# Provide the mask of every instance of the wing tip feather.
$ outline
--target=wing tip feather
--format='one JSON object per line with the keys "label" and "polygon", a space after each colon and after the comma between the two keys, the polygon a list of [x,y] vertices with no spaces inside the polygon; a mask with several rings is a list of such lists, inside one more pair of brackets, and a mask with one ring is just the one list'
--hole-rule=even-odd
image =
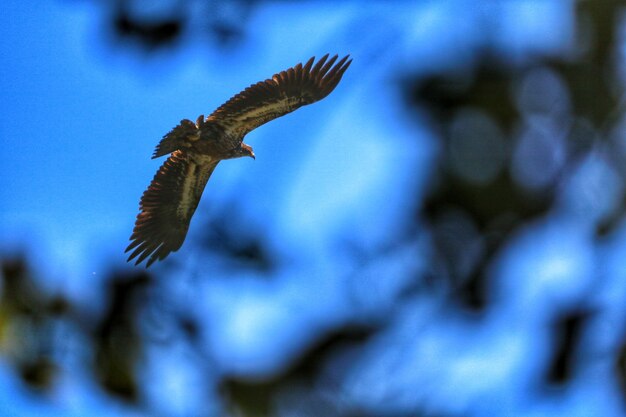
{"label": "wing tip feather", "polygon": [[307,61],[303,68],[303,72],[305,73],[309,73],[314,61],[315,61],[315,56],[313,56]]}
{"label": "wing tip feather", "polygon": [[324,64],[329,55],[328,53],[321,58],[316,63],[311,70],[311,75],[317,74],[320,69]]}

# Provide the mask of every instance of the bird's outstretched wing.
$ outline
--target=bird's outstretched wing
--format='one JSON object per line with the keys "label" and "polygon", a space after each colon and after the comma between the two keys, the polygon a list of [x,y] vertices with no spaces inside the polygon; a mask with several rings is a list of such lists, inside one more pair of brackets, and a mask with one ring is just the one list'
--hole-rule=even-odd
{"label": "bird's outstretched wing", "polygon": [[200,157],[192,156],[184,150],[178,150],[173,152],[158,170],[151,183],[143,195],[140,202],[140,212],[137,217],[134,229],[130,238],[131,244],[126,248],[126,252],[133,250],[127,261],[137,257],[136,265],[149,257],[146,267],[150,266],[154,261],[164,259],[169,253],[178,250],[181,246],[187,233],[191,218],[195,211],[207,182],[219,160],[204,156]]}
{"label": "bird's outstretched wing", "polygon": [[291,112],[304,105],[310,104],[322,99],[332,92],[339,82],[352,61],[348,55],[335,64],[337,55],[328,60],[328,53],[313,65],[314,57],[310,59],[304,65],[299,64],[294,67],[276,74],[271,78],[252,85],[233,97],[208,116],[222,125],[230,135],[242,138],[246,133],[271,120]]}

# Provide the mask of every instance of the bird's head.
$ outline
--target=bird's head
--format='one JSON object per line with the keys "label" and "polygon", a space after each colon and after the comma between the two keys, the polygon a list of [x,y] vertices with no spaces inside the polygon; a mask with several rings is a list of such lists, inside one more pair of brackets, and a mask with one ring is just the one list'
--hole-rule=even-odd
{"label": "bird's head", "polygon": [[255,155],[251,146],[242,143],[240,147],[238,148],[237,149],[237,153],[239,157],[243,157],[247,156],[251,157],[255,160]]}

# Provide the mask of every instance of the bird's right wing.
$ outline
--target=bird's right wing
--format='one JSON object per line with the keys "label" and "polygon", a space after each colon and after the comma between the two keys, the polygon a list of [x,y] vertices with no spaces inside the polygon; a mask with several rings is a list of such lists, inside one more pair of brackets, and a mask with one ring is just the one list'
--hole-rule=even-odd
{"label": "bird's right wing", "polygon": [[303,65],[299,64],[294,67],[276,74],[271,78],[252,85],[233,97],[212,113],[209,117],[223,126],[228,134],[235,137],[240,137],[264,123],[293,111],[302,106],[313,103],[322,99],[332,92],[339,82],[352,61],[346,56],[336,63],[337,55],[327,61],[328,53],[314,65],[314,57]]}
{"label": "bird's right wing", "polygon": [[141,198],[140,205],[140,212],[137,217],[134,229],[130,238],[131,244],[126,248],[126,252],[133,250],[127,261],[137,257],[136,264],[140,263],[148,257],[147,267],[157,260],[162,260],[171,252],[178,250],[184,242],[191,219],[197,207],[206,184],[219,160],[207,156],[193,157],[184,150],[175,150],[158,170],[151,183]]}

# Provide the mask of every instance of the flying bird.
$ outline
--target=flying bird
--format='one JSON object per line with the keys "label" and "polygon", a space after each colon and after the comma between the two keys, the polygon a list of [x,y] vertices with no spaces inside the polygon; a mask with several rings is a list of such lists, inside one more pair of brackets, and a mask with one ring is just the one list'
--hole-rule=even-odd
{"label": "flying bird", "polygon": [[246,134],[269,121],[289,113],[301,107],[323,99],[334,90],[352,61],[348,55],[337,62],[338,55],[328,59],[328,53],[315,63],[315,57],[310,58],[304,65],[300,64],[274,75],[270,78],[252,85],[234,96],[207,117],[200,115],[195,122],[185,119],[162,138],[154,152],[152,159],[170,154],[161,166],[141,198],[139,206],[140,210],[126,252],[131,251],[128,261],[136,258],[135,266],[147,259],[146,267],[178,250],[184,242],[191,219],[197,207],[206,184],[214,169],[221,160],[243,157],[255,157],[253,149],[242,141]]}

